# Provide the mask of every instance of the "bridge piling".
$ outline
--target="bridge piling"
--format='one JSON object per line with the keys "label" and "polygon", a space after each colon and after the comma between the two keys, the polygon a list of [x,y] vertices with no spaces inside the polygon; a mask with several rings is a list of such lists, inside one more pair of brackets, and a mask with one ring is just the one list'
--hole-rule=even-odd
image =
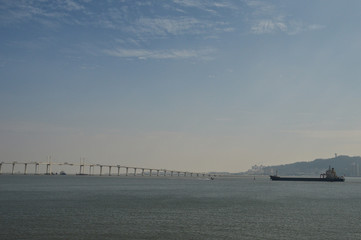
{"label": "bridge piling", "polygon": [[46,164],[46,175],[49,175],[49,164]]}
{"label": "bridge piling", "polygon": [[[5,172],[12,175],[16,174],[20,174],[27,175],[32,174],[32,171],[28,170],[28,166],[34,165],[34,175],[43,174],[48,175],[52,175],[52,167],[61,166],[65,165],[72,166],[76,168],[79,167],[79,174],[77,173],[75,175],[87,175],[86,167],[89,167],[89,175],[96,175],[95,166],[99,167],[99,175],[103,176],[103,167],[107,167],[109,172],[104,174],[105,175],[112,176],[112,167],[117,168],[117,176],[121,176],[123,174],[121,168],[125,169],[125,175],[137,176],[147,176],[151,177],[156,175],[157,177],[161,176],[168,177],[180,176],[185,177],[202,177],[211,176],[210,174],[193,172],[181,171],[162,169],[156,169],[137,167],[130,167],[119,165],[112,165],[90,164],[81,163],[79,164],[74,164],[66,162],[63,163],[51,162],[49,157],[48,162],[19,162],[15,161],[11,162],[0,162],[0,174],[3,174],[4,170],[3,165],[6,164],[11,166],[9,170]],[[21,165],[24,164],[24,168],[23,172],[17,170],[15,165]],[[141,169],[141,172],[137,171]],[[116,173],[113,174],[115,177]],[[129,168],[131,169],[130,171],[129,173]],[[46,170],[43,168],[46,167]],[[134,172],[131,171],[134,169]]]}

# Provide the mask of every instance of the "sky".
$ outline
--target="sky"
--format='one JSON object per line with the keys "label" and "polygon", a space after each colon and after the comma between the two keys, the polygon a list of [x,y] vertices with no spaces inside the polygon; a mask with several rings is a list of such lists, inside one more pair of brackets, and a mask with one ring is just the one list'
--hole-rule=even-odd
{"label": "sky", "polygon": [[353,156],[361,156],[361,1],[309,0],[304,1],[242,0],[141,0],[98,1],[94,0],[0,0],[0,162],[18,162],[46,161],[48,155],[52,155],[55,162],[78,162],[81,157],[88,163],[112,164],[191,171],[223,171],[236,172],[245,171],[255,164],[268,166],[333,157],[335,153]]}

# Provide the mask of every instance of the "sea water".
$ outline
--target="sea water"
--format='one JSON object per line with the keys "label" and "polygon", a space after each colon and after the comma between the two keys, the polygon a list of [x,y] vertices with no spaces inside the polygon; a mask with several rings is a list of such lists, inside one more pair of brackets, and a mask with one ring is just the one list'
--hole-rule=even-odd
{"label": "sea water", "polygon": [[11,239],[361,239],[361,180],[356,178],[347,178],[345,183],[315,182],[272,182],[266,177],[239,177],[217,178],[213,181],[205,178],[152,177],[58,176],[38,176],[0,175],[0,240]]}

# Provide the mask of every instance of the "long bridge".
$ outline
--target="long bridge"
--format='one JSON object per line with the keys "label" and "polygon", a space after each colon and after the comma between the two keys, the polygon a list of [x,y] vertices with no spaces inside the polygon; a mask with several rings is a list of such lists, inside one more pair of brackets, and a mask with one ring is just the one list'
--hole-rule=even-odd
{"label": "long bridge", "polygon": [[[172,176],[193,177],[212,177],[216,176],[208,173],[204,173],[184,171],[174,170],[161,169],[138,167],[127,166],[117,165],[93,164],[78,163],[78,164],[71,163],[65,162],[61,163],[48,161],[49,162],[20,162],[15,161],[11,162],[0,162],[0,175],[3,174],[2,169],[3,165],[10,165],[11,169],[11,175],[14,175],[15,167],[17,165],[23,165],[23,175],[29,175],[29,168],[32,164],[34,170],[33,175],[38,175],[42,174],[47,175],[55,175],[52,171],[52,166],[67,166],[78,167],[79,171],[76,175],[97,175],[101,176],[103,175],[112,176],[112,168],[117,170],[117,176],[121,176],[121,170],[125,171],[125,176],[167,176],[174,177]],[[41,165],[42,166],[46,166],[46,171],[41,173],[39,169]],[[108,169],[108,173],[103,173],[103,169]],[[95,168],[99,168],[99,172],[95,173]],[[85,170],[88,169],[88,171]]]}

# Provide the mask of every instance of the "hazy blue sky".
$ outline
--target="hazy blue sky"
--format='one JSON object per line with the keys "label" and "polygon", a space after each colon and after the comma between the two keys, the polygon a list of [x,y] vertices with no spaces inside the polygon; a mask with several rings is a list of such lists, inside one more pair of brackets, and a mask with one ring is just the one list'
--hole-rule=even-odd
{"label": "hazy blue sky", "polygon": [[0,0],[0,161],[31,161],[46,160],[46,155],[53,154],[56,161],[78,162],[80,156],[93,163],[113,163],[148,167],[198,171],[245,171],[255,164],[272,165],[332,157],[334,153],[361,156],[361,1],[275,1],[231,0],[212,1],[204,0],[130,1],[60,0]]}

